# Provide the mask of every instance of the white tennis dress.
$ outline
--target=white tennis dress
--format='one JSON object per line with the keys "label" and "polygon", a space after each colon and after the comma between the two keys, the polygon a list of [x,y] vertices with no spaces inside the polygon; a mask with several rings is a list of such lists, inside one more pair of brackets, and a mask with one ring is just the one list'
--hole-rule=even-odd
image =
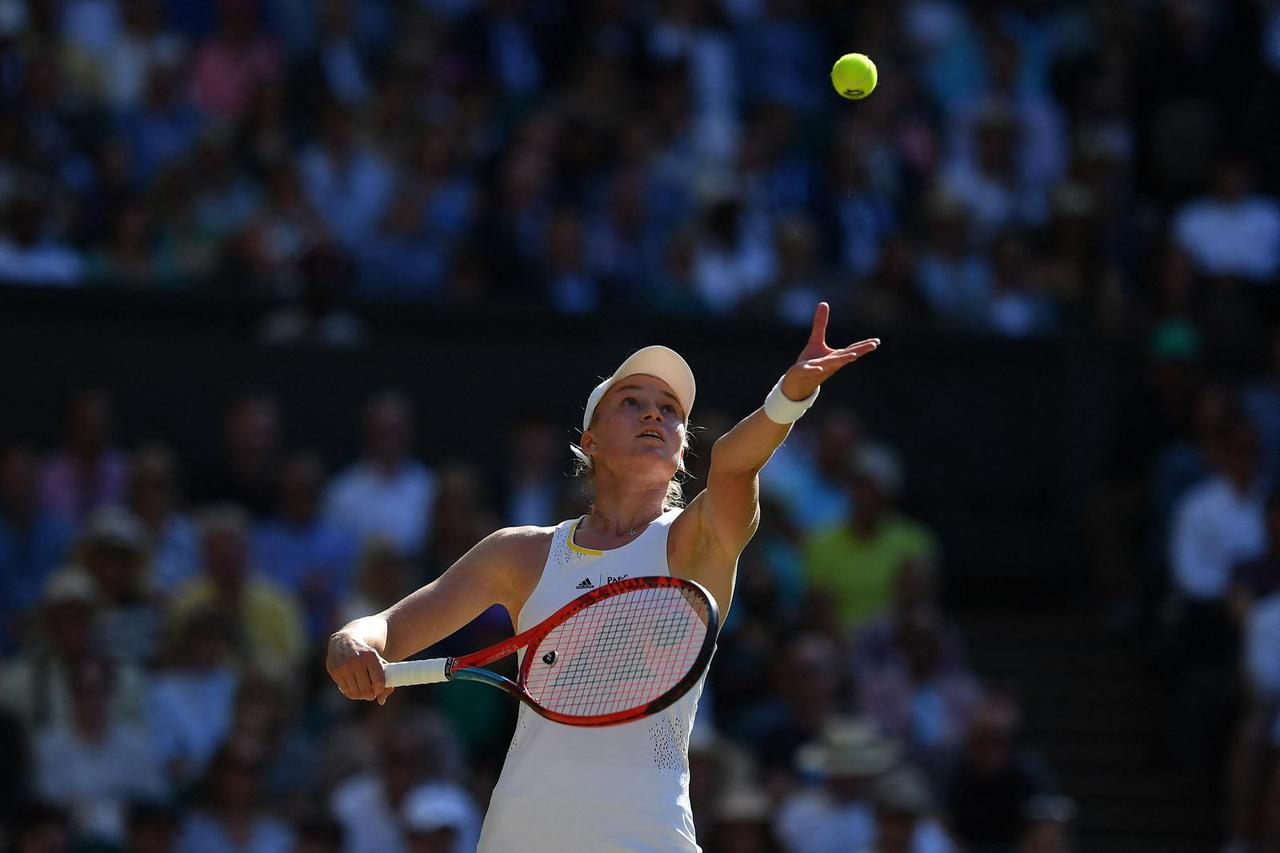
{"label": "white tennis dress", "polygon": [[[688,743],[706,673],[686,695],[662,712],[629,723],[599,728],[573,727],[545,720],[522,703],[503,770],[494,790],[477,849],[485,853],[699,853],[689,799]],[[537,624],[585,591],[624,577],[668,576],[667,545],[669,530],[681,510],[669,510],[651,523],[635,540],[607,552],[581,548],[572,539],[579,520],[564,521],[555,528],[550,552],[540,580],[517,618],[518,632]]]}

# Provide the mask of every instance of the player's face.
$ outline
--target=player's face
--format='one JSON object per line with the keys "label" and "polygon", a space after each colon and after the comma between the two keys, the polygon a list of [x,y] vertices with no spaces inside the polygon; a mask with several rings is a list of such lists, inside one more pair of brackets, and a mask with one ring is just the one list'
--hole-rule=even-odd
{"label": "player's face", "polygon": [[597,407],[593,425],[584,437],[600,462],[616,469],[660,476],[669,482],[680,466],[686,433],[685,414],[669,385],[663,380],[642,373],[620,379],[607,392]]}

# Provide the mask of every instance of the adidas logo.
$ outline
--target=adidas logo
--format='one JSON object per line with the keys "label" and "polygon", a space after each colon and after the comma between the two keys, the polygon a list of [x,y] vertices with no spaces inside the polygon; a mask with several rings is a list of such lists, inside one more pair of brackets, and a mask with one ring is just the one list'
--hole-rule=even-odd
{"label": "adidas logo", "polygon": [[594,585],[588,578],[584,578],[580,583],[576,585],[575,589],[593,589]]}

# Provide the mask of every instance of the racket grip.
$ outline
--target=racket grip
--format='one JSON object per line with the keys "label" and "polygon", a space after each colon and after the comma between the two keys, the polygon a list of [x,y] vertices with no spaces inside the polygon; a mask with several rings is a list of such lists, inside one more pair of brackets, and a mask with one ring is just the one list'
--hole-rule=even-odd
{"label": "racket grip", "polygon": [[448,680],[447,670],[450,658],[437,658],[436,659],[418,660],[386,664],[384,668],[385,685],[389,687],[395,687],[442,682]]}

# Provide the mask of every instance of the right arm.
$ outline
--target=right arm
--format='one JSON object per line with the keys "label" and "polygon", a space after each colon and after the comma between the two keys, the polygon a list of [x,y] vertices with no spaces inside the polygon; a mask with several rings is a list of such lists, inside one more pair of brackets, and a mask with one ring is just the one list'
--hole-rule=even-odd
{"label": "right arm", "polygon": [[[501,529],[482,540],[435,580],[380,613],[352,621],[330,637],[325,667],[344,695],[352,699],[377,700],[381,705],[395,689],[384,686],[383,664],[388,661],[400,661],[456,632],[493,604],[502,604],[514,615],[531,590],[528,580],[531,565],[542,566],[549,537],[544,529],[529,527]],[[542,560],[536,558],[540,548]]]}

